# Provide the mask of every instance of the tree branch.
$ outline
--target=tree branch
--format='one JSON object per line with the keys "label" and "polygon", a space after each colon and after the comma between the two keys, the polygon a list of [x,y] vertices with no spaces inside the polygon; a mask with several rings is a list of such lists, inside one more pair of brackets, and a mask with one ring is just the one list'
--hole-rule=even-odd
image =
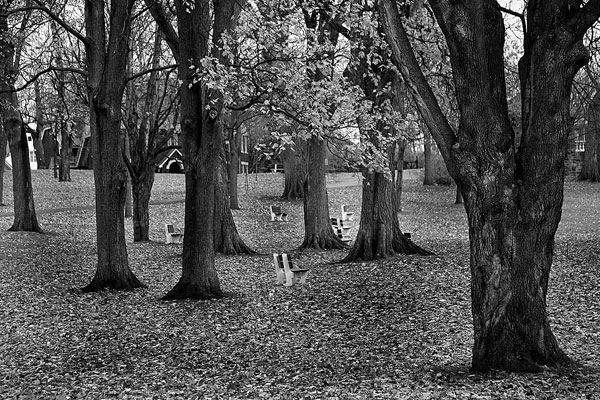
{"label": "tree branch", "polygon": [[589,0],[586,4],[577,11],[574,16],[569,22],[569,24],[575,31],[579,35],[583,35],[600,17],[600,0]]}
{"label": "tree branch", "polygon": [[[28,79],[27,79],[23,85],[10,91],[10,92],[18,92],[23,90],[30,86],[34,82],[41,76],[47,73],[54,72],[71,72],[79,74],[87,78],[87,73],[84,71],[76,68],[68,67],[64,67],[60,68],[58,67],[52,66],[40,71],[39,71]],[[8,93],[9,91],[3,91]]]}
{"label": "tree branch", "polygon": [[168,18],[159,0],[145,0],[145,4],[146,4],[150,13],[162,32],[166,41],[172,52],[174,57],[178,63],[181,63],[179,51],[179,38],[177,33]]}
{"label": "tree branch", "polygon": [[144,75],[154,72],[158,71],[169,70],[177,68],[180,65],[176,64],[173,64],[169,65],[155,68],[151,68],[137,73],[130,76],[126,78],[125,82],[128,82],[136,79]]}
{"label": "tree branch", "polygon": [[519,18],[521,22],[524,36],[527,32],[527,28],[526,21],[525,17],[523,13],[519,13],[517,12],[501,6],[499,8],[500,11],[505,13]]}

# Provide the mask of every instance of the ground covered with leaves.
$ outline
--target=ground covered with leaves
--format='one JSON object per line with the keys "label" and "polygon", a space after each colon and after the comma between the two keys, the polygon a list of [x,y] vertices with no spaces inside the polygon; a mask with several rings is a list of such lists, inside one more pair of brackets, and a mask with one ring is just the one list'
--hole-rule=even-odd
{"label": "ground covered with leaves", "polygon": [[[568,370],[529,374],[494,373],[479,375],[468,372],[472,342],[468,261],[468,234],[463,207],[453,205],[454,188],[422,186],[418,179],[406,181],[401,226],[419,244],[437,253],[431,257],[398,257],[377,263],[332,264],[344,256],[343,251],[294,253],[303,237],[302,203],[281,201],[282,174],[251,175],[240,182],[241,210],[233,212],[239,231],[246,242],[262,255],[216,257],[222,288],[230,294],[224,300],[168,302],[158,300],[179,280],[181,245],[164,245],[163,223],[183,224],[183,175],[157,175],[151,206],[151,243],[133,243],[131,221],[127,221],[129,258],[133,271],[149,288],[135,291],[82,294],[78,289],[90,282],[95,270],[95,236],[92,172],[75,170],[70,183],[58,183],[49,171],[33,171],[33,182],[38,218],[45,234],[6,232],[13,220],[10,176],[5,183],[5,206],[0,208],[0,399],[256,399],[600,399],[600,255],[600,185],[568,181],[548,299],[552,327],[562,347],[576,363]],[[347,204],[360,216],[360,189],[358,176],[332,175],[328,192],[332,217],[339,214],[341,204]],[[293,251],[296,265],[311,268],[306,285],[276,286],[271,252]],[[273,203],[291,215],[288,222],[270,222],[268,208]]]}

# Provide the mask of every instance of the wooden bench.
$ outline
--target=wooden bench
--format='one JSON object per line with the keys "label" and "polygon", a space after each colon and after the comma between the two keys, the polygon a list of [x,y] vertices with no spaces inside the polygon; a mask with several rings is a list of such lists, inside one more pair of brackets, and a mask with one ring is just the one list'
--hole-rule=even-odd
{"label": "wooden bench", "polygon": [[306,279],[309,269],[294,268],[292,261],[291,256],[285,253],[277,254],[278,253],[273,253],[274,264],[278,283],[287,286],[291,286],[295,283],[306,283]]}
{"label": "wooden bench", "polygon": [[344,221],[352,221],[354,218],[354,212],[350,212],[349,209],[350,208],[346,205],[342,205],[341,208],[341,219]]}
{"label": "wooden bench", "polygon": [[288,214],[283,212],[279,206],[275,206],[271,205],[270,208],[271,221],[287,221],[287,218]]}
{"label": "wooden bench", "polygon": [[173,225],[171,224],[165,224],[165,236],[166,242],[167,244],[176,243],[182,243],[183,241],[183,233],[177,232],[175,230]]}

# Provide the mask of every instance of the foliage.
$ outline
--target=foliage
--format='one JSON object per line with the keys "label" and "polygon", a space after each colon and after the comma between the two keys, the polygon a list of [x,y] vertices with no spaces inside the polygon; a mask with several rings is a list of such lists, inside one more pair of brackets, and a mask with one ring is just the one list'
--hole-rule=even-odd
{"label": "foliage", "polygon": [[[570,370],[531,375],[496,372],[484,375],[471,374],[468,369],[472,341],[468,275],[468,235],[463,208],[451,205],[455,191],[444,187],[422,187],[419,180],[407,180],[401,226],[437,253],[438,258],[398,257],[382,262],[355,264],[329,264],[343,256],[341,251],[303,253],[295,256],[295,264],[311,268],[307,286],[277,287],[270,252],[288,250],[302,239],[301,203],[285,203],[290,213],[290,223],[268,222],[268,206],[279,196],[280,174],[251,175],[246,191],[240,182],[242,210],[234,213],[239,230],[264,256],[216,257],[222,286],[232,294],[227,300],[203,302],[162,302],[157,299],[176,282],[179,271],[181,246],[163,244],[162,224],[169,220],[182,227],[183,176],[158,174],[153,197],[151,211],[153,243],[131,243],[131,229],[128,225],[129,254],[134,271],[150,288],[122,293],[110,291],[82,295],[71,290],[84,284],[95,268],[92,172],[75,170],[73,182],[55,183],[49,170],[33,172],[34,188],[44,206],[38,214],[49,235],[0,231],[2,263],[0,310],[0,397],[7,399],[44,398],[70,399],[75,398],[167,399],[172,398],[259,398],[304,399],[326,398],[383,399],[557,399],[595,398],[600,396],[598,360],[600,353],[597,328],[600,303],[598,185],[567,182],[564,217],[557,236],[557,254],[548,301],[553,327],[569,355],[582,364]],[[342,202],[360,210],[360,193],[356,179],[329,175],[332,215]],[[5,208],[0,209],[0,223],[6,227],[11,223]]]}

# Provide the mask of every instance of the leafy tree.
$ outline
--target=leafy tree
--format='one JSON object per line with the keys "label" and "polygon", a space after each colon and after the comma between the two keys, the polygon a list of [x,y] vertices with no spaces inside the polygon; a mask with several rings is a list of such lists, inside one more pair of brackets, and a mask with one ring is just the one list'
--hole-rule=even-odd
{"label": "leafy tree", "polygon": [[443,0],[430,0],[431,7],[448,43],[460,113],[459,130],[453,130],[441,110],[420,69],[409,42],[395,1],[379,0],[378,7],[386,36],[393,52],[394,61],[406,80],[421,114],[431,131],[452,176],[459,186],[463,195],[470,229],[472,306],[474,322],[473,370],[540,371],[547,367],[559,367],[569,364],[569,359],[560,348],[550,328],[546,308],[546,297],[553,254],[554,236],[560,220],[563,193],[564,163],[572,121],[570,115],[570,94],[574,76],[589,58],[582,39],[585,33],[600,15],[600,1],[592,0],[587,2],[563,0],[531,1],[526,4],[527,30],[524,34],[524,53],[519,66],[522,112],[522,137],[517,146],[508,111],[503,54],[505,34],[501,9],[496,1],[454,2]]}

